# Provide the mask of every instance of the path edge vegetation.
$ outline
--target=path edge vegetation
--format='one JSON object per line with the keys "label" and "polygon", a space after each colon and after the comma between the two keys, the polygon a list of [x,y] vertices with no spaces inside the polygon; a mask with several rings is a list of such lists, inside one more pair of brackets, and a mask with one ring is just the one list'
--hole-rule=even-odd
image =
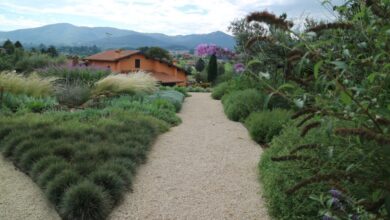
{"label": "path edge vegetation", "polygon": [[[390,41],[389,16],[390,2],[385,0],[369,1],[352,0],[338,6],[329,5],[339,16],[334,23],[319,22],[308,18],[304,32],[296,32],[292,30],[293,23],[287,19],[287,14],[278,16],[266,11],[250,13],[246,18],[233,22],[230,28],[237,40],[237,51],[241,53],[240,61],[246,63],[244,73],[214,86],[212,95],[213,99],[222,99],[227,118],[244,123],[253,139],[265,148],[259,163],[259,176],[271,216],[276,219],[388,219],[390,212],[389,170],[390,120],[389,92],[390,88],[389,61]],[[267,29],[258,24],[267,25]],[[324,4],[329,6],[326,0]]]}

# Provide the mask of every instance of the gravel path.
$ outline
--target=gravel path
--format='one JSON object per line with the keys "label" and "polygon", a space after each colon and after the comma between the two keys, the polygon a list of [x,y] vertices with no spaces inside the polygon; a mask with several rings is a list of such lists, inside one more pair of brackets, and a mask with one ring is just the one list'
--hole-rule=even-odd
{"label": "gravel path", "polygon": [[260,192],[260,188],[257,178],[257,165],[261,151],[260,147],[249,138],[247,131],[241,124],[230,121],[225,117],[220,101],[211,100],[210,94],[195,93],[187,99],[180,114],[184,122],[179,126],[174,128],[169,132],[159,137],[148,158],[148,162],[139,169],[133,186],[134,192],[127,194],[122,204],[113,211],[110,217],[111,220],[126,219],[143,219],[161,220],[165,219],[212,220],[222,219],[269,220]]}
{"label": "gravel path", "polygon": [[30,178],[30,177],[17,170],[12,163],[7,161],[0,155],[0,220],[60,220],[60,218],[55,210],[47,200],[42,191]]}

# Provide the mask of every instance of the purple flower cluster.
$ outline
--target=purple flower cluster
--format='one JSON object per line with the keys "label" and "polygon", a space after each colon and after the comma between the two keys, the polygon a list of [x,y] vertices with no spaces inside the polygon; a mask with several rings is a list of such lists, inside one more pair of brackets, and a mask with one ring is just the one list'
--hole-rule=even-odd
{"label": "purple flower cluster", "polygon": [[235,54],[227,48],[222,48],[214,44],[200,44],[196,47],[195,51],[197,56],[209,56],[214,55],[219,58],[223,58],[230,59],[234,58]]}
{"label": "purple flower cluster", "polygon": [[241,63],[237,63],[234,65],[234,69],[236,73],[241,73],[245,71],[245,65]]}
{"label": "purple flower cluster", "polygon": [[329,191],[329,192],[333,198],[342,199],[342,192],[336,189],[332,189],[330,190]]}

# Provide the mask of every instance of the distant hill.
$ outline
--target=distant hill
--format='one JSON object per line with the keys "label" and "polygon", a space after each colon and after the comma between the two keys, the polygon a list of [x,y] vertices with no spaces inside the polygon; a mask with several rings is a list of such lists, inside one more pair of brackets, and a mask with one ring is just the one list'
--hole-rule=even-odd
{"label": "distant hill", "polygon": [[136,48],[144,46],[157,46],[169,49],[192,49],[201,43],[213,43],[223,47],[233,49],[235,45],[235,41],[233,37],[222,32],[215,32],[207,34],[181,35],[175,36],[171,36],[155,33],[142,33],[133,31],[107,27],[82,27],[60,22],[59,24],[52,24],[36,28],[24,29],[6,32],[0,32],[0,41],[4,41],[8,39],[15,41],[19,41],[27,45],[37,45],[42,44],[60,46],[90,46],[95,45],[103,49],[112,48]]}

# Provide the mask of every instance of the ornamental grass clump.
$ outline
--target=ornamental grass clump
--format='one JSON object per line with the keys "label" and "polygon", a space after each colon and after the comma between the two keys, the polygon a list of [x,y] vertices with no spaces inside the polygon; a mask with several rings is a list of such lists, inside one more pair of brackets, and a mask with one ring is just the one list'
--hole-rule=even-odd
{"label": "ornamental grass clump", "polygon": [[123,74],[110,75],[98,81],[95,86],[93,93],[96,95],[105,94],[111,94],[115,95],[124,94],[129,94],[133,95],[138,94],[151,94],[157,90],[157,81],[150,75],[144,72],[140,71],[135,73]]}
{"label": "ornamental grass clump", "polygon": [[[114,206],[120,201],[125,191],[131,189],[132,180],[136,167],[145,162],[147,153],[158,134],[168,129],[169,125],[161,120],[138,111],[128,111],[118,105],[99,110],[82,110],[74,113],[62,112],[48,112],[41,114],[22,114],[11,117],[0,117],[0,124],[5,125],[0,127],[0,150],[5,158],[9,159],[22,171],[30,176],[45,193],[47,197],[54,205],[63,219],[105,219]],[[170,106],[166,111],[174,114],[174,106],[168,102]]]}
{"label": "ornamental grass clump", "polygon": [[52,82],[56,79],[54,78],[42,78],[36,74],[32,74],[28,76],[21,75],[14,72],[0,72],[0,87],[3,92],[8,92],[16,95],[20,95],[22,94],[34,97],[45,97],[52,96],[54,91]]}
{"label": "ornamental grass clump", "polygon": [[93,183],[89,181],[85,181],[71,187],[64,195],[60,205],[60,213],[64,220],[102,220],[106,219],[111,209],[112,205],[109,200],[109,195],[100,187]]}

